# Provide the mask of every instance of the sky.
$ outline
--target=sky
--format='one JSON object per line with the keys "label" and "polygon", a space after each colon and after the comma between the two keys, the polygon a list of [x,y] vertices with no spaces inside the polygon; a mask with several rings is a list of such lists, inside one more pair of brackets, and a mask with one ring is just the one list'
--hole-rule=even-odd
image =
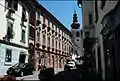
{"label": "sky", "polygon": [[81,8],[78,7],[77,3],[78,2],[74,0],[72,1],[63,1],[65,0],[58,1],[52,0],[54,1],[45,0],[47,1],[43,0],[38,0],[39,3],[44,7],[52,14],[56,17],[54,18],[57,18],[63,25],[67,27],[67,29],[71,30],[69,29],[71,29],[70,25],[72,24],[73,18],[74,8],[76,10],[78,18],[78,21],[81,25],[82,23],[82,15]]}

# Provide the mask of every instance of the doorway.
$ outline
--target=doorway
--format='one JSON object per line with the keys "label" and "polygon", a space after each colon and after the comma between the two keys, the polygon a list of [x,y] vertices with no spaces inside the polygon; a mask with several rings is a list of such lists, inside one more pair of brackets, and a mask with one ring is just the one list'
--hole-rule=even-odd
{"label": "doorway", "polygon": [[20,54],[19,59],[19,63],[25,63],[25,61],[26,55],[24,54]]}

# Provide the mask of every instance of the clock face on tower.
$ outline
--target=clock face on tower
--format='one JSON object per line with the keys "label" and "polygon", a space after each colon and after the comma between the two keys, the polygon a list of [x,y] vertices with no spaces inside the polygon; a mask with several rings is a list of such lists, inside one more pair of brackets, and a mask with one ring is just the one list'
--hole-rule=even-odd
{"label": "clock face on tower", "polygon": [[78,43],[80,42],[80,39],[78,38],[76,38],[75,42]]}

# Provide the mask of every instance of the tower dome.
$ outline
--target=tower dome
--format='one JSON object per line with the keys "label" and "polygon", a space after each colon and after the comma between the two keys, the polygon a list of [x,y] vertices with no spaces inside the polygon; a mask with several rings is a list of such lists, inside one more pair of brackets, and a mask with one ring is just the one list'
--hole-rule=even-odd
{"label": "tower dome", "polygon": [[71,28],[74,29],[79,29],[80,25],[78,22],[77,18],[77,14],[75,10],[74,9],[73,19],[73,23],[71,24]]}

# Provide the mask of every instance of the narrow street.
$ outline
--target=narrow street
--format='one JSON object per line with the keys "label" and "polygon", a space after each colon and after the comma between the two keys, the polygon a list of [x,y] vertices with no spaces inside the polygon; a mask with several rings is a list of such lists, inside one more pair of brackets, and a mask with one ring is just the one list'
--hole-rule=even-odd
{"label": "narrow street", "polygon": [[89,0],[87,1],[81,0],[66,1],[52,0],[48,1],[40,0],[0,0],[0,25],[1,23],[0,32],[0,81],[19,80],[39,80],[43,81],[45,80],[66,81],[120,81],[120,0],[113,1],[105,0]]}

